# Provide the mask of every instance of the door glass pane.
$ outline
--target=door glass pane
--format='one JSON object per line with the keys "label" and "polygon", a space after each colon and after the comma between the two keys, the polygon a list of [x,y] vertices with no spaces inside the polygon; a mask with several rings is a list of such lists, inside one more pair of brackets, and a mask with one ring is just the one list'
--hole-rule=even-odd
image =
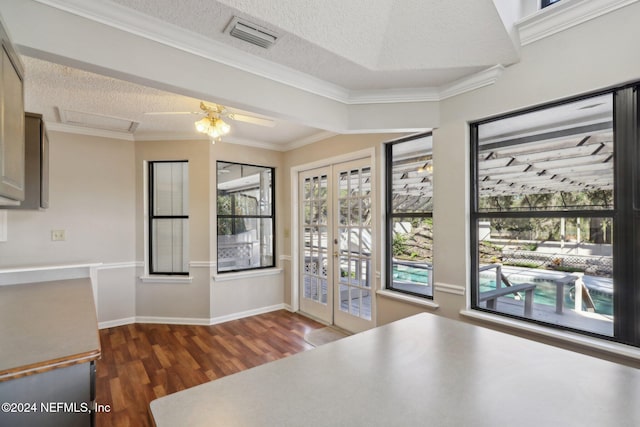
{"label": "door glass pane", "polygon": [[369,289],[371,285],[371,265],[370,261],[371,251],[371,205],[370,168],[363,168],[341,173],[341,188],[339,201],[340,227],[338,231],[339,235],[340,269],[340,292],[341,310],[349,313],[354,316],[367,319],[371,319],[371,298]]}
{"label": "door glass pane", "polygon": [[304,266],[302,277],[304,290],[303,297],[324,305],[327,305],[328,285],[327,277],[329,257],[328,243],[328,225],[327,175],[305,178],[303,185],[303,192],[306,199],[302,201],[303,205],[302,220],[306,224],[302,224],[303,228]]}

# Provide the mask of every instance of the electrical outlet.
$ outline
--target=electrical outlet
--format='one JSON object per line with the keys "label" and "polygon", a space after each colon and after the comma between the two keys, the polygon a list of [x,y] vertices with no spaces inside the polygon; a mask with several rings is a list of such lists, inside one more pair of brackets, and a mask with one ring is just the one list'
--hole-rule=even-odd
{"label": "electrical outlet", "polygon": [[51,233],[51,240],[54,241],[65,241],[66,237],[65,234],[65,230],[52,230]]}

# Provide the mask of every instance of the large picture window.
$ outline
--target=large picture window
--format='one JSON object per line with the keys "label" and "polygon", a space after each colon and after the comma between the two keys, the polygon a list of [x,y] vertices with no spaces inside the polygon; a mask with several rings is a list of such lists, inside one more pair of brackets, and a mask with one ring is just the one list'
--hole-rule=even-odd
{"label": "large picture window", "polygon": [[149,215],[148,219],[149,227],[149,274],[188,275],[188,224],[189,220],[188,211],[189,202],[188,183],[188,163],[184,161],[158,161],[149,163]]}
{"label": "large picture window", "polygon": [[387,288],[397,291],[418,296],[431,298],[433,294],[432,253],[433,241],[433,223],[432,219],[433,203],[433,183],[432,135],[428,134],[413,137],[386,144],[387,210]]}
{"label": "large picture window", "polygon": [[274,205],[274,168],[217,161],[217,272],[225,272],[270,267],[274,267],[274,226],[275,222]]}
{"label": "large picture window", "polygon": [[473,124],[471,128],[472,150],[472,308],[636,345],[639,344],[635,302],[640,295],[636,281],[638,272],[637,251],[638,220],[633,217],[633,189],[637,184],[637,145],[634,89],[622,88],[615,91],[589,96]]}

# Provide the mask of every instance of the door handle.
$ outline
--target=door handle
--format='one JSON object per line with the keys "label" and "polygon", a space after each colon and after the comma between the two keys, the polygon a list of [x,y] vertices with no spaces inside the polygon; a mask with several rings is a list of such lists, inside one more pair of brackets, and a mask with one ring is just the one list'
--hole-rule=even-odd
{"label": "door handle", "polygon": [[334,257],[337,258],[338,258],[339,254],[338,251],[334,251]]}

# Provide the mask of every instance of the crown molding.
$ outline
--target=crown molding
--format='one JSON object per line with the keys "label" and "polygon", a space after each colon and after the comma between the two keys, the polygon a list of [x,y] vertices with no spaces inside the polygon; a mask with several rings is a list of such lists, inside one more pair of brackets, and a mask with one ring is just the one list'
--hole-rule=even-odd
{"label": "crown molding", "polygon": [[501,76],[505,69],[502,65],[499,64],[492,67],[474,74],[468,77],[463,78],[441,87],[439,93],[439,100],[443,100],[455,96],[478,89],[482,87],[494,84]]}
{"label": "crown molding", "polygon": [[77,126],[54,122],[47,121],[46,125],[48,131],[55,132],[59,132],[89,136],[93,136],[114,139],[130,141],[135,141],[134,134],[86,127],[82,126]]}
{"label": "crown molding", "polygon": [[249,139],[233,137],[234,136],[223,136],[221,142],[222,143],[227,143],[231,144],[248,146],[250,147],[264,149],[275,151],[288,151],[285,145],[278,143],[271,143]]}
{"label": "crown molding", "polygon": [[293,141],[287,144],[282,151],[287,151],[302,147],[319,141],[327,139],[334,136],[339,134],[333,132],[327,131],[323,131],[316,133],[307,137]]}
{"label": "crown molding", "polygon": [[245,52],[233,48],[199,34],[125,7],[116,3],[97,0],[34,0],[40,3],[162,44],[262,77],[318,95],[341,102],[348,101],[348,91],[339,86]]}
{"label": "crown molding", "polygon": [[159,43],[189,53],[283,84],[348,105],[355,104],[403,103],[410,102],[436,102],[454,95],[493,83],[495,79],[479,84],[485,72],[481,72],[459,80],[451,85],[433,87],[354,91],[236,49],[206,37],[133,10],[116,3],[96,0],[34,0],[40,3]]}
{"label": "crown molding", "polygon": [[606,14],[626,6],[637,2],[638,0],[564,0],[546,8],[541,10],[519,21],[515,25],[519,33],[521,46],[524,46],[575,26]]}
{"label": "crown molding", "polygon": [[369,104],[392,103],[417,102],[432,102],[441,100],[439,88],[435,87],[425,87],[421,88],[407,88],[376,90],[350,91],[348,99],[344,102],[347,104]]}

